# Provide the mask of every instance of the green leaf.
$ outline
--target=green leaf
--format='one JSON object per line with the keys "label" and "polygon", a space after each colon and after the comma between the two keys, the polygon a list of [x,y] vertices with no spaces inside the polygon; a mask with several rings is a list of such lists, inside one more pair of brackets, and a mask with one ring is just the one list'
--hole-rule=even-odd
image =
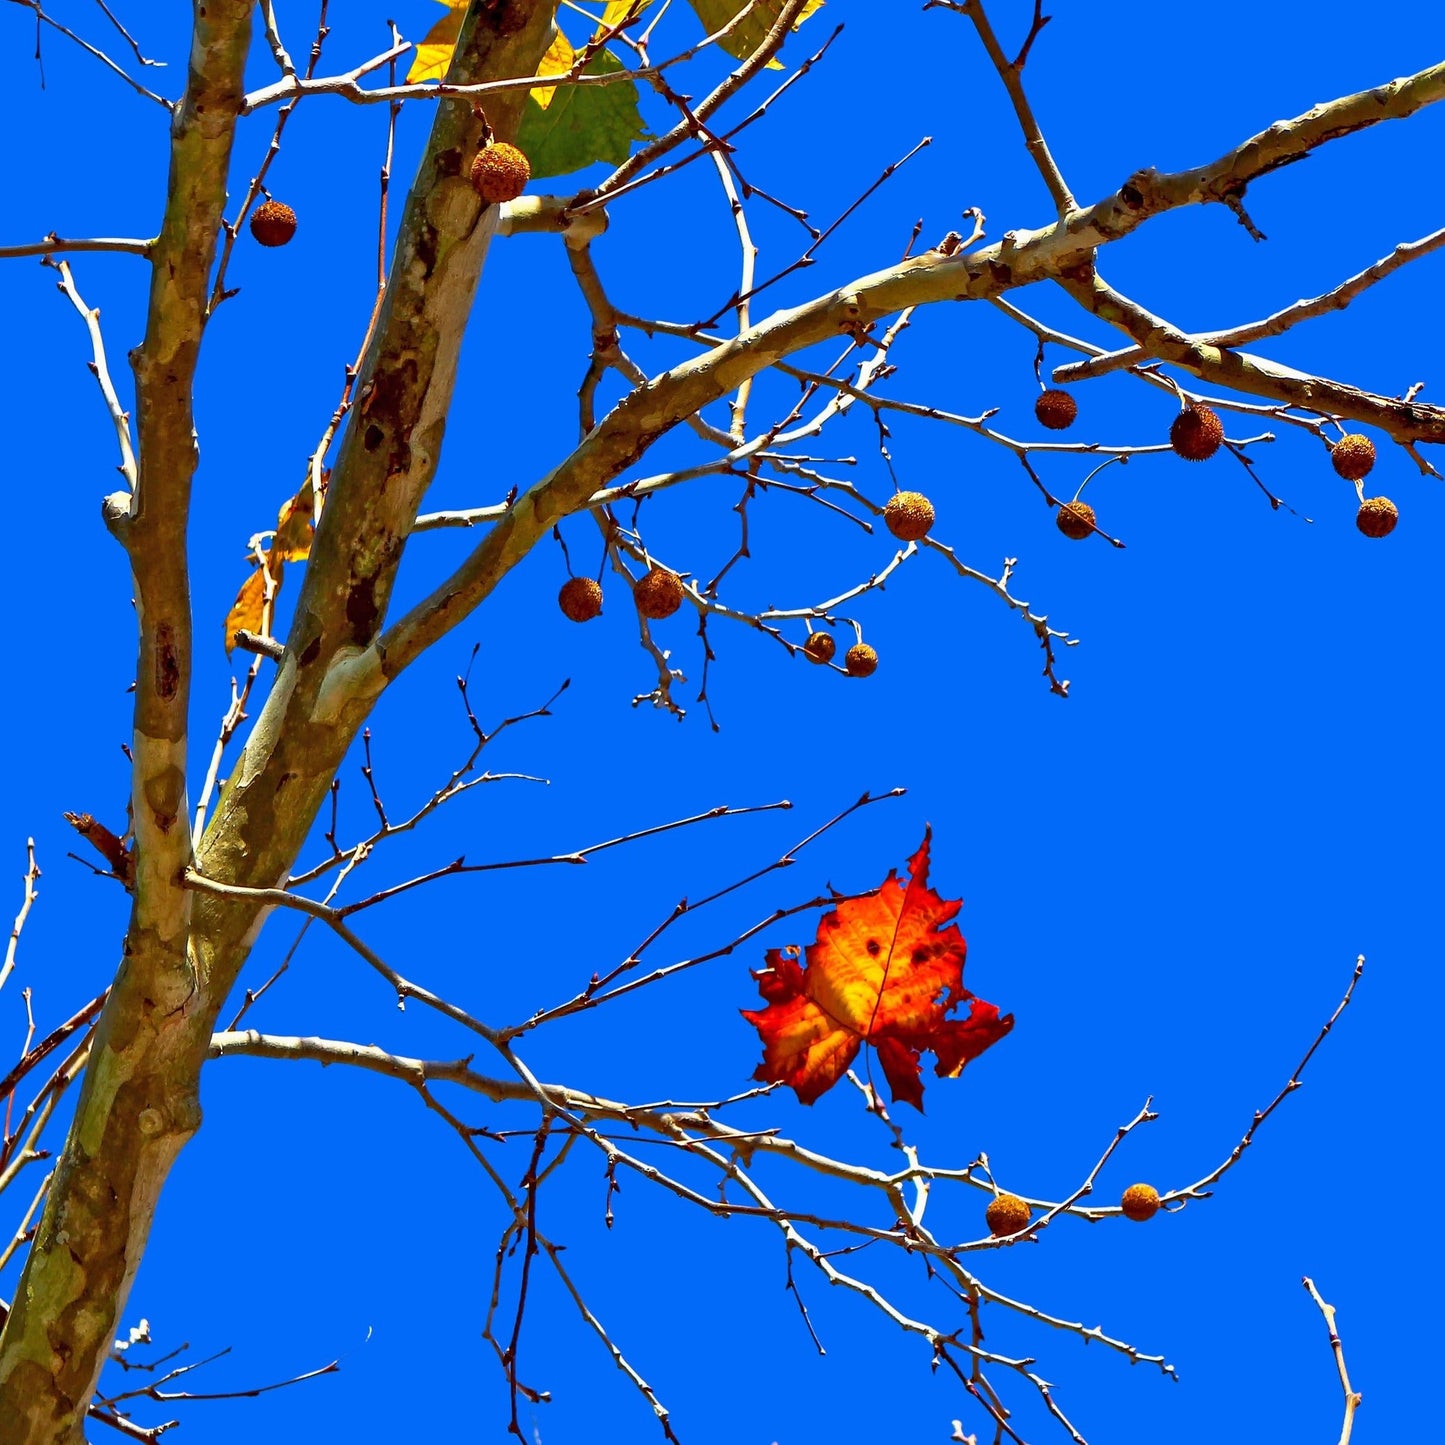
{"label": "green leaf", "polygon": [[[744,59],[758,47],[778,20],[784,7],[784,0],[757,0],[750,14],[719,43],[720,48],[735,58]],[[718,31],[744,8],[744,0],[688,0],[708,34]],[[823,5],[823,0],[810,0],[794,27],[795,30]],[[781,68],[779,61],[769,61],[769,68]]]}
{"label": "green leaf", "polygon": [[[545,108],[537,103],[535,92],[529,98],[516,143],[528,158],[534,179],[570,173],[602,160],[618,166],[628,158],[633,142],[648,137],[639,110],[636,82],[626,80],[606,85],[558,87]],[[601,50],[588,66],[585,74],[611,74],[626,68],[608,52]]]}

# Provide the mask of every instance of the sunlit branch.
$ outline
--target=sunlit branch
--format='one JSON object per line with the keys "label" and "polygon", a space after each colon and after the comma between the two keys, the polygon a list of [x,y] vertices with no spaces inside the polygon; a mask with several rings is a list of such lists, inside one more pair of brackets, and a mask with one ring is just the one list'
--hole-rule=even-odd
{"label": "sunlit branch", "polygon": [[1335,1308],[1322,1298],[1312,1279],[1304,1277],[1302,1283],[1320,1311],[1325,1321],[1344,1397],[1344,1414],[1338,1445],[1349,1445],[1352,1433],[1355,1414],[1362,1401],[1362,1395],[1352,1387],[1346,1365],[1342,1343],[1337,1329]]}
{"label": "sunlit branch", "polygon": [[662,136],[640,148],[590,192],[587,201],[578,209],[585,209],[603,204],[648,166],[686,140],[697,135],[699,125],[705,123],[725,102],[768,64],[802,16],[807,0],[784,0],[777,19],[757,48],[743,61],[677,125]]}
{"label": "sunlit branch", "polygon": [[18,1121],[14,1132],[8,1135],[0,1152],[0,1193],[4,1192],[25,1168],[47,1157],[47,1152],[38,1149],[38,1143],[61,1098],[84,1068],[89,1056],[90,1044],[88,1035],[85,1040],[45,1084]]}
{"label": "sunlit branch", "polygon": [[[36,863],[34,838],[27,838],[26,844],[27,866],[23,881],[23,896],[21,906],[16,916],[6,945],[3,962],[0,966],[0,990],[4,987],[15,966],[18,947],[27,920],[38,895],[35,886],[41,876],[41,871]],[[0,1082],[0,1098],[6,1093],[6,1085]]]}
{"label": "sunlit branch", "polygon": [[1362,954],[1357,960],[1347,987],[1334,1011],[1322,1027],[1285,1084],[1266,1107],[1256,1112],[1240,1141],[1229,1154],[1214,1170],[1187,1187],[1160,1195],[1166,1205],[1177,1201],[1186,1202],[1191,1199],[1208,1197],[1211,1186],[1235,1166],[1253,1142],[1258,1130],[1280,1105],[1286,1097],[1302,1086],[1302,1077],[1306,1068],[1350,1003],[1365,966],[1365,959]]}
{"label": "sunlit branch", "polygon": [[[159,105],[168,111],[172,110],[172,103],[149,89],[136,80],[119,64],[103,51],[66,26],[57,21],[45,11],[38,0],[10,0],[33,12],[39,22],[50,27],[78,46],[143,97]],[[154,64],[146,61],[142,58],[141,64]]]}
{"label": "sunlit branch", "polygon": [[115,253],[148,256],[154,244],[152,240],[129,238],[81,238],[67,239],[59,237],[52,232],[39,242],[0,247],[0,259],[46,256],[67,253]]}
{"label": "sunlit branch", "polygon": [[0,1252],[0,1272],[4,1269],[20,1246],[29,1240],[31,1222],[47,1194],[53,1175],[53,1171],[43,1178],[13,1235]]}
{"label": "sunlit branch", "polygon": [[96,379],[116,433],[121,459],[120,469],[128,488],[133,490],[136,484],[137,470],[129,415],[121,405],[109,372],[104,342],[99,323],[100,311],[87,305],[78,293],[68,261],[46,262],[55,266],[61,276],[58,287],[68,298],[86,325],[92,348],[92,358],[89,368]]}
{"label": "sunlit branch", "polygon": [[971,20],[1009,96],[1029,153],[1047,187],[1061,217],[1076,209],[1076,203],[1053,156],[1032,109],[1022,82],[1022,78],[1029,52],[1038,36],[1051,17],[1042,15],[1041,3],[1036,0],[1031,28],[1016,58],[1010,62],[1000,44],[985,11],[982,0],[926,0],[924,8],[945,8],[962,14]]}
{"label": "sunlit branch", "polygon": [[376,893],[366,898],[334,910],[335,916],[341,919],[441,878],[526,867],[584,863],[595,854],[626,844],[719,818],[748,816],[753,814],[791,808],[791,802],[784,800],[774,803],[742,807],[719,806],[703,813],[623,834],[569,852],[530,858],[469,865],[460,860]]}
{"label": "sunlit branch", "polygon": [[488,733],[482,728],[472,709],[468,694],[468,679],[459,675],[457,683],[468,721],[474,736],[474,744],[469,754],[440,787],[410,815],[399,822],[386,822],[360,842],[344,850],[336,843],[334,830],[327,835],[333,849],[332,856],[296,874],[287,881],[290,888],[303,886],[337,867],[346,867],[371,854],[378,845],[390,838],[411,831],[448,802],[480,784],[507,779],[530,779],[530,775],[487,772],[473,777],[475,766],[484,749],[510,728],[528,721],[552,716],[551,708],[570,684],[566,681],[542,705],[527,712],[505,718]]}
{"label": "sunlit branch", "polygon": [[[1401,243],[1387,256],[1324,293],[1308,300],[1302,299],[1258,321],[1218,331],[1202,333],[1188,338],[1193,345],[1230,348],[1281,335],[1299,323],[1345,308],[1364,291],[1408,263],[1445,246],[1445,227],[1414,242]],[[1086,380],[1149,360],[1153,353],[1136,346],[1055,368],[1051,378],[1060,384]]]}

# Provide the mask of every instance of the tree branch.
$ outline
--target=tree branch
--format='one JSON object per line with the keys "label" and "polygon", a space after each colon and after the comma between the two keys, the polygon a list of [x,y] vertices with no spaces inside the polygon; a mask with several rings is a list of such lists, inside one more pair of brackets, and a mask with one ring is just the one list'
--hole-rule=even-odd
{"label": "tree branch", "polygon": [[39,242],[0,247],[0,259],[45,256],[64,253],[92,252],[133,254],[148,257],[155,241],[129,238],[94,238],[64,239],[52,232]]}
{"label": "tree branch", "polygon": [[[1414,242],[1401,243],[1387,256],[1328,291],[1311,299],[1302,299],[1259,321],[1188,338],[1194,345],[1231,348],[1279,335],[1302,322],[1346,307],[1367,289],[1410,262],[1445,246],[1445,227]],[[1052,374],[1053,382],[1063,384],[1086,380],[1137,364],[1151,357],[1142,347],[1136,346],[1056,368]]]}
{"label": "tree branch", "polygon": [[[631,392],[568,458],[520,497],[456,571],[381,638],[379,662],[386,680],[395,676],[479,605],[501,579],[559,519],[583,508],[672,427],[727,395],[778,359],[842,333],[856,333],[906,307],[949,300],[992,300],[1039,279],[1061,279],[1099,314],[1119,300],[1113,292],[1091,295],[1093,251],[1134,231],[1154,216],[1185,205],[1222,201],[1257,177],[1302,158],[1317,146],[1388,119],[1403,118],[1445,97],[1444,63],[1404,79],[1335,100],[1251,137],[1209,165],[1175,173],[1138,172],[1116,193],[1039,230],[1011,232],[995,245],[965,253],[939,248],[770,317]],[[1445,442],[1445,409],[1380,396],[1322,378],[1308,377],[1259,358],[1192,346],[1180,332],[1161,342],[1157,324],[1148,334],[1177,364],[1239,391],[1336,413],[1378,427],[1401,441]]]}
{"label": "tree branch", "polygon": [[138,444],[136,489],[127,500],[125,536],[132,569],[140,634],[132,745],[136,883],[126,946],[127,961],[98,1021],[93,1056],[105,1066],[87,1069],[76,1115],[0,1345],[0,1437],[15,1445],[50,1445],[77,1438],[144,1247],[160,1187],[178,1151],[200,1121],[195,1076],[205,1048],[186,1018],[196,984],[187,951],[191,897],[178,881],[190,854],[185,782],[191,627],[186,552],[187,517],[196,458],[191,391],[200,345],[205,294],[220,224],[253,7],[251,0],[197,0],[186,93],[173,112],[170,169],[162,228],[151,249],[152,273],[145,338],[135,357]]}
{"label": "tree branch", "polygon": [[1342,1342],[1337,1330],[1335,1308],[1323,1299],[1311,1278],[1305,1276],[1302,1283],[1321,1313],[1327,1326],[1331,1348],[1334,1356],[1344,1396],[1344,1415],[1338,1445],[1349,1445],[1352,1433],[1355,1413],[1362,1401],[1362,1395],[1354,1390],[1351,1384],[1344,1356]]}

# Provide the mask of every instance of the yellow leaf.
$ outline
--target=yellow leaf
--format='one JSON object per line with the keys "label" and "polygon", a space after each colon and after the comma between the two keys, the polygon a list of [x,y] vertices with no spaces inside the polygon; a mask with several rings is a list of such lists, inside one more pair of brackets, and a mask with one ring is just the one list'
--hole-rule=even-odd
{"label": "yellow leaf", "polygon": [[602,34],[623,20],[634,8],[635,0],[608,0],[601,18],[598,34]]}
{"label": "yellow leaf", "polygon": [[[551,43],[540,64],[536,73],[539,78],[567,74],[575,62],[576,53],[564,33],[559,29],[555,29]],[[544,110],[549,106],[556,91],[555,85],[533,89],[528,93]]]}
{"label": "yellow leaf", "polygon": [[[752,10],[719,44],[726,53],[740,60],[750,56],[782,14],[783,0],[754,0]],[[740,14],[745,7],[741,0],[688,0],[709,34],[714,33]],[[809,0],[793,27],[795,31],[824,4],[824,0]],[[768,69],[783,69],[782,62],[774,58],[768,62]]]}
{"label": "yellow leaf", "polygon": [[[425,38],[416,48],[413,61],[406,78],[408,83],[443,80],[450,66],[465,10],[466,0],[442,0],[448,7],[447,14],[437,21]],[[562,31],[554,27],[553,39],[536,72],[541,77],[567,74],[572,68],[577,54]],[[533,89],[530,94],[544,110],[551,103],[556,86]],[[626,14],[630,0],[623,0],[620,6],[613,0],[608,10],[618,9],[617,19]]]}
{"label": "yellow leaf", "polygon": [[275,563],[304,560],[308,557],[312,538],[312,486],[309,478],[297,494],[284,504],[278,516],[277,525],[268,555]]}
{"label": "yellow leaf", "polygon": [[465,11],[466,0],[440,0],[447,8],[447,14],[437,21],[421,43],[416,46],[413,60],[406,77],[407,83],[442,80],[448,70]]}
{"label": "yellow leaf", "polygon": [[[225,649],[229,657],[236,645],[237,633],[242,630],[260,634],[266,619],[266,600],[265,595],[266,569],[258,566],[243,584],[227,616],[225,626]],[[271,561],[269,567],[274,584],[273,599],[280,589],[283,565],[279,558]]]}

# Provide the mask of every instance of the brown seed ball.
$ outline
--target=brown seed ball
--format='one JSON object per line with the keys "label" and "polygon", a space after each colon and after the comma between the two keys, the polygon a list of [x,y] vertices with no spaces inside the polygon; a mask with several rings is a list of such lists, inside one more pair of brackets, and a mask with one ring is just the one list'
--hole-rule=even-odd
{"label": "brown seed ball", "polygon": [[1005,1192],[996,1196],[987,1207],[985,1217],[989,1229],[994,1238],[1015,1234],[1027,1226],[1031,1218],[1031,1207],[1020,1197]]}
{"label": "brown seed ball", "polygon": [[561,611],[571,621],[581,623],[591,620],[599,615],[602,609],[603,593],[599,583],[588,577],[571,577],[564,583],[558,594],[558,603]]}
{"label": "brown seed ball", "polygon": [[297,219],[294,211],[290,206],[269,198],[252,212],[249,224],[251,233],[260,244],[269,247],[278,247],[287,244],[293,237],[297,228]]}
{"label": "brown seed ball", "polygon": [[1071,426],[1076,419],[1078,409],[1076,400],[1072,394],[1063,390],[1054,389],[1044,391],[1035,402],[1035,416],[1044,427],[1054,430],[1063,430]]}
{"label": "brown seed ball", "polygon": [[1398,509],[1390,499],[1381,496],[1364,499],[1357,513],[1356,524],[1359,531],[1367,537],[1382,538],[1393,531],[1398,521]]}
{"label": "brown seed ball", "polygon": [[827,664],[832,660],[836,652],[836,641],[829,632],[811,632],[802,650],[812,662],[819,664]]}
{"label": "brown seed ball", "polygon": [[906,542],[916,541],[927,535],[935,520],[935,512],[932,504],[926,496],[914,491],[900,491],[885,505],[884,518],[888,530],[897,538]]}
{"label": "brown seed ball", "polygon": [[1351,482],[1363,479],[1371,470],[1375,462],[1375,449],[1372,441],[1364,434],[1348,434],[1331,448],[1331,462],[1338,475]]}
{"label": "brown seed ball", "polygon": [[1056,525],[1065,536],[1075,540],[1085,539],[1096,530],[1096,515],[1093,508],[1087,503],[1075,501],[1061,504],[1058,508],[1056,515]]}
{"label": "brown seed ball", "polygon": [[503,142],[490,145],[478,153],[472,164],[470,178],[473,188],[484,201],[490,204],[512,201],[522,194],[531,177],[530,165],[524,153],[514,146]]}
{"label": "brown seed ball", "polygon": [[1216,412],[1204,405],[1195,405],[1180,412],[1170,427],[1170,444],[1175,453],[1188,461],[1204,461],[1218,450],[1224,439],[1224,427]]}
{"label": "brown seed ball", "polygon": [[1160,1209],[1160,1198],[1156,1189],[1151,1185],[1143,1183],[1137,1183],[1128,1187],[1123,1193],[1121,1200],[1121,1207],[1124,1214],[1129,1219],[1140,1222],[1150,1219]]}
{"label": "brown seed ball", "polygon": [[645,618],[652,620],[660,620],[672,616],[680,607],[684,594],[682,582],[676,574],[664,568],[655,566],[634,585],[634,602],[639,613]]}
{"label": "brown seed ball", "polygon": [[845,669],[850,676],[865,677],[872,675],[876,670],[878,663],[878,655],[873,647],[864,643],[857,643],[849,648],[845,656]]}

